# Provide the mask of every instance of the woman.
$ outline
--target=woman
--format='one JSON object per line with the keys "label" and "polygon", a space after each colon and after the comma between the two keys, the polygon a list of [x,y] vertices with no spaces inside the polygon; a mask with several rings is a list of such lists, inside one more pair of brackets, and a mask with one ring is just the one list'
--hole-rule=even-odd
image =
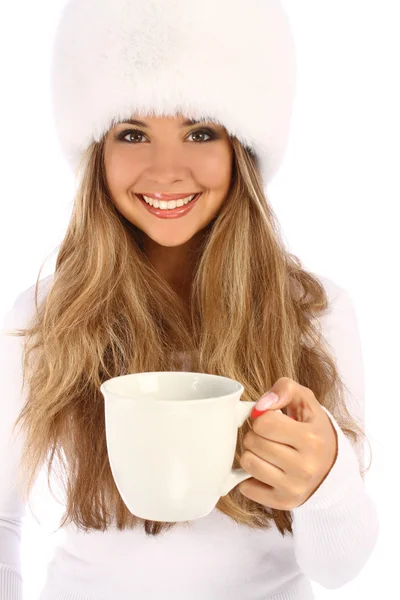
{"label": "woman", "polygon": [[[73,213],[57,258],[55,273],[20,294],[4,321],[1,348],[3,394],[1,402],[0,539],[0,584],[12,600],[18,598],[22,588],[20,542],[21,518],[41,465],[60,476],[65,491],[64,540],[56,549],[40,599],[105,600],[117,598],[266,599],[313,598],[311,580],[329,588],[340,587],[358,575],[374,549],[378,533],[376,508],[364,489],[364,383],[357,321],[348,292],[327,278],[310,273],[286,250],[265,189],[281,165],[287,141],[295,87],[295,53],[288,20],[279,1],[175,1],[71,0],[64,9],[55,40],[52,75],[54,117],[61,146],[78,179]],[[220,499],[208,517],[185,523],[147,522],[129,512],[115,486],[107,455],[101,382],[121,374],[164,370],[187,370],[225,375],[244,384],[243,400],[261,400],[256,410],[239,430],[234,467],[244,467],[252,476]],[[168,194],[186,197],[185,201],[168,206]],[[269,390],[278,402],[271,406],[262,401]]]}

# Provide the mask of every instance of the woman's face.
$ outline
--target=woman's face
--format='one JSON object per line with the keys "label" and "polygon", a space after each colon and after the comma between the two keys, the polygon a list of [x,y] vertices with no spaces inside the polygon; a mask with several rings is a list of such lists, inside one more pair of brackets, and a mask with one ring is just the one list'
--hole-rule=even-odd
{"label": "woman's face", "polygon": [[[106,178],[113,202],[122,215],[145,233],[145,245],[170,247],[181,246],[206,227],[217,214],[227,195],[231,183],[233,151],[228,134],[222,126],[203,121],[196,124],[185,124],[185,117],[163,117],[143,118],[134,114],[131,119],[141,119],[142,125],[123,122],[109,130],[105,144],[105,156]],[[161,218],[151,213],[137,194],[155,194],[159,193],[191,195],[201,193],[200,198],[184,216],[176,218]]]}

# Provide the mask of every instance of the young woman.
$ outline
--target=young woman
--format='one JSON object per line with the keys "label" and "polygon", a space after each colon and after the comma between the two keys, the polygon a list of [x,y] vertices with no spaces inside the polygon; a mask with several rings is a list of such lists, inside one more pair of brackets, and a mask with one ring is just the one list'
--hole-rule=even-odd
{"label": "young woman", "polygon": [[[60,526],[66,534],[54,552],[40,600],[172,599],[177,600],[313,599],[312,580],[327,588],[341,587],[358,575],[374,550],[379,530],[375,505],[364,489],[364,376],[357,318],[348,292],[328,278],[308,272],[285,247],[266,189],[284,157],[295,90],[295,51],[287,17],[279,1],[192,0],[71,0],[63,10],[54,44],[52,83],[54,116],[61,147],[79,179],[71,219],[58,254],[55,272],[21,293],[3,321],[0,351],[2,394],[0,400],[0,589],[7,600],[18,600],[22,594],[21,524],[34,482],[43,464],[63,482],[65,513]],[[209,516],[182,524],[142,520],[127,509],[113,480],[106,447],[102,382],[122,374],[166,370],[189,370],[228,376],[244,384],[243,400],[261,402],[239,431],[234,465],[253,475],[221,498]],[[266,392],[274,394],[274,405],[264,403]]]}

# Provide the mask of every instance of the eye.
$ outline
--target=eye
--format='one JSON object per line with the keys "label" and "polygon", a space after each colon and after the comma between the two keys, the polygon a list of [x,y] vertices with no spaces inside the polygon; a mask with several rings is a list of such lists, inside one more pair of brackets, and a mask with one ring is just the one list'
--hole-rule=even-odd
{"label": "eye", "polygon": [[203,135],[208,135],[210,139],[208,140],[203,140],[206,141],[210,141],[216,138],[217,137],[215,133],[211,130],[207,129],[200,129],[190,133],[189,136],[194,135],[200,134]]}
{"label": "eye", "polygon": [[[132,136],[136,135],[144,137],[144,133],[139,130],[130,129],[132,130],[126,130],[116,136],[118,140],[126,142],[131,144],[133,143],[127,140],[128,136]],[[190,136],[200,134],[209,136],[210,139],[202,141],[206,142],[211,141],[218,138],[216,133],[210,129],[199,129],[192,132],[188,135]],[[138,142],[134,142],[135,145]],[[198,143],[200,142],[195,142]]]}
{"label": "eye", "polygon": [[121,141],[125,141],[129,143],[127,139],[126,138],[135,134],[137,134],[141,136],[144,136],[144,134],[138,130],[129,130],[123,132],[117,136],[117,139]]}

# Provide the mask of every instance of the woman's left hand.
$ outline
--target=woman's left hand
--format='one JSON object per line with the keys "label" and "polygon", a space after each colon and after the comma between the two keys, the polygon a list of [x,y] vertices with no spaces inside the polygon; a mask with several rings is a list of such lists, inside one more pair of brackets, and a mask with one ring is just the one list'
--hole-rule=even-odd
{"label": "woman's left hand", "polygon": [[[325,479],[336,461],[338,446],[336,431],[328,416],[324,411],[312,391],[289,378],[283,377],[278,379],[270,391],[278,395],[278,402],[254,419],[253,429],[246,433],[243,441],[245,449],[240,461],[241,467],[253,476],[238,485],[240,492],[250,499],[265,506],[281,510],[290,510],[304,504],[313,494]],[[287,415],[278,411],[287,406]]]}

